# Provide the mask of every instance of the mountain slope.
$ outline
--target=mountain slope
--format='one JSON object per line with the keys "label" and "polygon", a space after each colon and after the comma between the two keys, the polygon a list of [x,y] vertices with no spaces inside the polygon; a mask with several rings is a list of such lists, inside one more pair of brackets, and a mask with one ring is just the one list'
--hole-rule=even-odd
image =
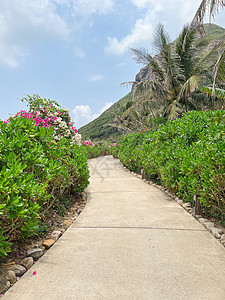
{"label": "mountain slope", "polygon": [[[81,133],[83,138],[87,139],[96,140],[103,140],[109,138],[114,139],[120,136],[121,132],[116,128],[108,125],[113,123],[115,118],[115,114],[120,115],[124,111],[121,108],[126,106],[132,99],[132,92],[128,93],[128,94],[113,105],[96,119],[88,124],[79,129],[79,133]],[[225,33],[225,29],[214,24],[205,24],[204,26],[205,34],[201,35],[199,34],[197,38],[196,45],[199,57],[203,57],[206,53],[212,49],[215,44]],[[151,68],[147,67],[143,67],[137,75],[135,79],[137,82],[142,80],[147,77],[150,78],[152,74]],[[174,40],[173,44],[176,42]]]}
{"label": "mountain slope", "polygon": [[114,139],[115,138],[122,134],[121,133],[118,129],[108,125],[114,122],[115,114],[120,114],[120,106],[122,105],[126,105],[126,103],[132,100],[132,93],[128,93],[125,97],[122,98],[105,111],[96,119],[84,126],[79,129],[79,133],[82,134],[82,138],[86,139],[97,140],[104,140],[108,138]]}

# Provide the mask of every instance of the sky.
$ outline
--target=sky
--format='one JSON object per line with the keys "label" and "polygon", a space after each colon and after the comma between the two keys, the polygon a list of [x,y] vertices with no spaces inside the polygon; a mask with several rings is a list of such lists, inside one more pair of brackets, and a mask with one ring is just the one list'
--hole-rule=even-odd
{"label": "sky", "polygon": [[[130,48],[146,47],[152,55],[154,54],[151,43],[154,30],[158,23],[163,23],[172,40],[176,38],[184,25],[191,21],[199,5],[201,0],[67,0],[0,0],[0,119],[4,120],[22,109],[26,109],[26,105],[19,100],[27,95],[39,94],[41,97],[58,101],[62,107],[68,108],[77,128],[81,127],[97,117],[105,110],[129,92],[129,88],[121,87],[122,82],[133,81],[141,66],[136,64],[131,58]],[[224,10],[215,19],[216,24],[225,27]]]}

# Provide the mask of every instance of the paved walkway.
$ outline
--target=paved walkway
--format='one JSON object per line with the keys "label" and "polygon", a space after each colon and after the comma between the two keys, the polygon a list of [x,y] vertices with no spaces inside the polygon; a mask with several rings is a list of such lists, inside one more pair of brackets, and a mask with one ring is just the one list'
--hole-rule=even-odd
{"label": "paved walkway", "polygon": [[[88,189],[88,203],[78,219],[59,240],[5,295],[4,300],[122,300],[153,300],[169,299],[194,300],[198,299],[211,300],[225,300],[225,248],[189,214],[175,202],[161,191],[147,184],[128,173],[121,167],[118,161],[108,157],[94,159],[90,161],[91,183]],[[37,275],[33,277],[32,272],[37,270]]]}

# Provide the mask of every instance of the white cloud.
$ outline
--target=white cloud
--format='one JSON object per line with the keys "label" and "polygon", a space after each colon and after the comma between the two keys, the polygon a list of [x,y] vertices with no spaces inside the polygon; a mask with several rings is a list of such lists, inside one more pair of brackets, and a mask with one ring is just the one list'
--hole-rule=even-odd
{"label": "white cloud", "polygon": [[92,111],[89,105],[77,105],[72,111],[72,112],[74,116],[75,125],[78,129],[79,128],[97,118],[106,110],[113,105],[113,102],[105,102],[105,103],[98,113],[92,113]]}
{"label": "white cloud", "polygon": [[19,0],[21,1],[13,0],[0,0],[0,8],[1,6],[0,15],[0,63],[9,67],[17,67],[19,64],[19,58],[27,54],[29,46],[40,41],[48,41],[54,39],[65,38],[69,33],[69,29],[64,21],[56,12],[56,7],[51,0],[37,0],[33,1],[29,0]]}
{"label": "white cloud", "polygon": [[111,38],[112,37],[108,37],[108,44],[105,49],[105,53],[112,54],[121,55],[128,50],[128,48],[136,46],[144,42],[149,40],[149,38],[153,31],[153,27],[147,15],[147,17],[143,19],[138,19],[135,25],[132,29],[130,34],[129,34],[120,41],[115,37]]}
{"label": "white cloud", "polygon": [[91,117],[91,109],[89,105],[78,105],[73,109],[73,113],[75,116],[76,119],[78,116],[82,117],[87,118]]}
{"label": "white cloud", "polygon": [[131,32],[124,37],[120,40],[116,37],[107,37],[108,43],[105,48],[105,52],[109,54],[120,55],[124,54],[130,47],[136,47],[145,45],[146,42],[151,40],[151,36],[154,29],[159,22],[173,25],[176,21],[177,28],[181,29],[183,24],[191,21],[201,1],[202,0],[191,0],[187,1],[175,0],[130,0],[131,3],[143,13],[143,18],[138,19],[135,25],[131,28]]}
{"label": "white cloud", "polygon": [[[184,17],[188,19],[184,22],[189,21],[191,21],[191,19],[196,11],[201,2],[201,0],[191,0],[187,1],[175,0],[130,0],[130,2],[138,8],[141,9],[147,10],[147,14],[148,14],[153,11],[154,13],[158,13],[162,11],[166,12],[168,15],[172,13],[172,15],[180,18]],[[176,14],[173,13],[175,12]]]}
{"label": "white cloud", "polygon": [[105,1],[99,0],[73,0],[74,13],[77,14],[79,14],[85,16],[89,16],[93,14],[98,14],[103,15],[107,14],[113,10],[114,8],[114,1],[112,0],[103,0]]}
{"label": "white cloud", "polygon": [[89,75],[88,78],[89,81],[94,82],[100,81],[104,79],[104,76],[99,74],[91,74],[93,75]]}
{"label": "white cloud", "polygon": [[[74,31],[79,31],[86,22],[88,17],[94,14],[104,15],[110,13],[114,8],[114,0],[29,0],[0,0],[0,64],[10,67],[18,67],[20,64],[20,58],[26,56],[29,52],[30,47],[41,42],[72,37],[70,28],[71,22],[75,22]],[[84,57],[84,53],[79,49],[75,49],[75,55],[79,57]]]}
{"label": "white cloud", "polygon": [[141,9],[145,8],[144,9],[149,7],[150,6],[152,7],[150,8],[158,11],[161,10],[163,6],[162,6],[161,2],[164,2],[164,5],[166,1],[156,0],[131,0],[131,4],[132,2],[137,8]]}

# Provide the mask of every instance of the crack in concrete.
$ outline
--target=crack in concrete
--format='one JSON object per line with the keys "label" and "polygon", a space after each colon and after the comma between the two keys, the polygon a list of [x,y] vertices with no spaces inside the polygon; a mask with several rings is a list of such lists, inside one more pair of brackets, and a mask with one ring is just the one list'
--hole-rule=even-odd
{"label": "crack in concrete", "polygon": [[182,228],[173,228],[155,227],[150,227],[126,226],[80,226],[82,227],[77,226],[73,228],[70,229],[137,229],[154,230],[163,230],[180,231],[186,231],[207,232],[207,230],[205,229],[200,229]]}

